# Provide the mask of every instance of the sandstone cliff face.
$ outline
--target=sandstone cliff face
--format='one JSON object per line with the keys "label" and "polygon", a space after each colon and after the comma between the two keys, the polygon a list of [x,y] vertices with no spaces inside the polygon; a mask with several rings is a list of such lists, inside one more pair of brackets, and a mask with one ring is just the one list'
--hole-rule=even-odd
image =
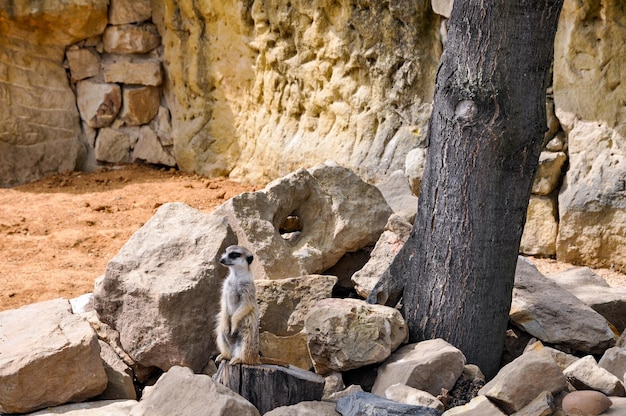
{"label": "sandstone cliff face", "polygon": [[301,167],[330,159],[355,170],[368,179],[404,167],[406,152],[422,143],[429,113],[435,73],[440,53],[439,18],[433,14],[428,3],[403,0],[386,3],[375,1],[282,1],[204,2],[166,0],[162,2],[154,17],[164,38],[164,63],[167,74],[166,95],[172,109],[176,159],[181,168],[209,175],[226,174],[250,181],[267,181]]}

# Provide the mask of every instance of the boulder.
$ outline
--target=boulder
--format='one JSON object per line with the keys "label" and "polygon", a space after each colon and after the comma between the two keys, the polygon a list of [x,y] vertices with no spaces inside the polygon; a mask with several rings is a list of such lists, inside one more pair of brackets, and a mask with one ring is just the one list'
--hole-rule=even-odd
{"label": "boulder", "polygon": [[138,24],[140,25],[133,24],[113,25],[106,28],[103,35],[103,43],[104,51],[108,53],[133,54],[133,53],[142,54],[147,53],[161,44],[161,38],[156,27],[150,23]]}
{"label": "boulder", "polygon": [[614,267],[619,270],[626,269],[626,204],[623,179],[626,175],[626,125],[623,121],[623,113],[616,110],[615,102],[626,102],[626,75],[622,69],[626,66],[626,56],[621,51],[622,39],[626,38],[626,27],[623,23],[623,3],[617,0],[611,0],[600,4],[572,2],[565,2],[561,12],[555,42],[554,75],[553,79],[556,114],[568,137],[569,165],[559,197],[559,233],[557,241],[557,258],[562,261],[594,267]]}
{"label": "boulder", "polygon": [[352,275],[351,279],[354,283],[354,288],[358,294],[364,298],[368,297],[376,284],[407,240],[412,229],[412,225],[403,218],[396,214],[392,214],[389,218],[385,227],[385,231],[382,233],[370,255],[369,261],[359,270]]}
{"label": "boulder", "polygon": [[134,84],[149,86],[158,86],[162,84],[163,78],[162,70],[160,61],[155,58],[141,56],[121,55],[107,55],[102,62],[102,69],[105,82],[113,83]]}
{"label": "boulder", "polygon": [[556,242],[558,226],[556,200],[550,197],[539,196],[531,195],[527,211],[526,223],[524,228],[520,245],[520,253],[533,256],[548,257],[554,256],[556,252]]}
{"label": "boulder", "polygon": [[[380,305],[372,305],[360,300],[352,299],[324,299],[316,304],[310,311],[305,320],[305,328],[307,335],[308,347],[316,372],[323,375],[333,371],[345,371],[384,361],[406,338],[408,334],[405,322],[398,310]],[[367,348],[362,347],[367,344]]]}
{"label": "boulder", "polygon": [[116,25],[139,22],[142,22],[151,18],[152,14],[151,0],[110,0],[109,13],[109,23],[112,25]]}
{"label": "boulder", "polygon": [[120,86],[113,83],[100,83],[90,80],[85,80],[77,83],[77,105],[82,119],[89,127],[96,128],[106,127],[112,124],[118,113],[122,104],[122,98]]}
{"label": "boulder", "polygon": [[107,378],[100,355],[100,349],[96,334],[84,319],[71,313],[71,307],[68,301],[63,298],[29,305],[16,309],[0,312],[0,413],[25,413],[45,407],[58,405],[72,401],[81,401],[96,396],[105,390],[107,383]]}
{"label": "boulder", "polygon": [[66,52],[66,56],[70,71],[72,81],[75,82],[98,75],[100,71],[100,55],[92,48],[80,48],[75,46],[69,48]]}
{"label": "boulder", "polygon": [[412,224],[415,218],[417,211],[417,198],[413,193],[410,186],[409,181],[402,170],[398,170],[390,174],[387,179],[376,186],[381,192],[389,205],[395,214],[400,216],[406,221]]}
{"label": "boulder", "polygon": [[485,396],[477,396],[468,403],[464,405],[452,408],[443,413],[443,416],[502,416],[506,415],[494,404]]}
{"label": "boulder", "polygon": [[624,382],[626,382],[624,379],[624,374],[626,374],[626,348],[622,347],[612,347],[605,351],[605,352],[599,361],[598,366],[608,371],[620,379]]}
{"label": "boulder", "polygon": [[145,389],[142,399],[131,411],[129,416],[203,416],[224,415],[259,416],[259,411],[249,402],[228,388],[220,384],[207,375],[193,373],[191,369],[178,366],[174,366],[161,376],[153,386]]}
{"label": "boulder", "polygon": [[588,390],[586,391],[575,391],[568,394],[563,398],[562,407],[566,415],[579,416],[594,416],[602,414],[612,405],[611,401],[605,394],[595,391]]}
{"label": "boulder", "polygon": [[102,321],[119,331],[122,348],[139,364],[146,367],[154,366],[166,371],[174,365],[186,366],[200,373],[212,355],[216,353],[213,330],[220,301],[220,285],[227,272],[226,268],[218,264],[219,257],[228,246],[237,242],[236,237],[222,216],[205,214],[182,203],[169,203],[161,206],[154,216],[132,236],[115,257],[109,261],[103,280],[97,285],[94,294],[94,307]]}
{"label": "boulder", "polygon": [[140,125],[149,123],[157,114],[159,110],[160,100],[160,88],[152,86],[124,86],[122,90],[123,100],[123,104],[119,116],[127,125]]}
{"label": "boulder", "polygon": [[566,380],[560,368],[549,353],[539,345],[533,349],[526,352],[512,362],[503,367],[494,378],[490,381],[478,392],[485,396],[495,403],[508,414],[520,411],[540,394],[545,391],[555,394],[566,389]]}
{"label": "boulder", "polygon": [[134,161],[141,160],[147,163],[169,166],[176,166],[176,159],[166,150],[165,150],[157,135],[151,127],[145,125],[140,128],[139,138],[132,152],[132,160]]}
{"label": "boulder", "polygon": [[559,273],[546,276],[555,282],[561,287],[574,295],[601,315],[615,327],[619,332],[623,332],[626,327],[626,288],[622,287],[610,287],[603,278],[593,272],[590,268],[585,267],[583,268],[575,268]]}
{"label": "boulder", "polygon": [[379,368],[377,377],[371,392],[377,395],[384,396],[386,391],[391,385],[399,383],[427,392],[434,396],[440,395],[442,389],[451,390],[463,372],[465,363],[465,357],[462,352],[442,339],[434,339],[404,346],[395,351]]}
{"label": "boulder", "polygon": [[96,140],[95,153],[96,159],[100,161],[118,164],[129,163],[131,159],[130,160],[131,145],[132,139],[126,132],[108,127],[99,129]]}
{"label": "boulder", "polygon": [[429,407],[405,404],[400,403],[365,392],[358,392],[341,399],[337,403],[336,410],[343,416],[385,416],[400,415],[437,416],[441,416],[441,411]]}
{"label": "boulder", "polygon": [[562,170],[567,158],[566,154],[563,152],[548,152],[544,151],[540,155],[538,168],[535,177],[532,187],[532,194],[546,196],[552,193],[556,189],[560,182],[562,174]]}
{"label": "boulder", "polygon": [[90,402],[69,404],[53,407],[38,411],[34,413],[30,413],[29,416],[52,416],[56,415],[73,416],[128,416],[130,411],[138,403],[134,400],[103,400]]}
{"label": "boulder", "polygon": [[335,403],[328,402],[306,401],[294,405],[278,407],[264,414],[266,416],[340,416],[340,414],[335,411]]}
{"label": "boulder", "polygon": [[[256,255],[252,270],[256,279],[280,279],[322,272],[335,264],[346,252],[355,251],[376,241],[382,232],[391,210],[377,188],[364,182],[355,173],[332,162],[328,162],[308,170],[300,169],[267,185],[263,190],[239,195],[229,200],[215,211],[220,215],[226,216],[236,233],[241,244],[249,248]],[[284,222],[296,216],[301,226],[300,230],[281,233]],[[362,215],[366,209],[368,215]]]}
{"label": "boulder", "polygon": [[444,410],[444,406],[442,402],[430,393],[407,386],[403,384],[398,383],[390,386],[385,390],[385,396],[386,398],[397,402],[406,404],[430,407],[442,411]]}
{"label": "boulder", "polygon": [[597,364],[595,359],[592,355],[587,355],[568,366],[563,372],[570,384],[578,390],[595,390],[611,396],[625,396],[624,386],[622,381],[623,375],[619,378]]}
{"label": "boulder", "polygon": [[556,283],[542,275],[532,263],[523,257],[518,257],[510,315],[510,319],[514,324],[543,342],[560,345],[578,351],[592,353],[602,353],[608,348],[615,344],[615,337],[604,318],[572,294],[559,287]]}

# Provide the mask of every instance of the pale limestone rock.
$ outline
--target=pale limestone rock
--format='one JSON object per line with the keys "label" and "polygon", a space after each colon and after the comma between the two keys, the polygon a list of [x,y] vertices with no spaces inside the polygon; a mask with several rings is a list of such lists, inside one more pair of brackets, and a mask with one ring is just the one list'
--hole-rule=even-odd
{"label": "pale limestone rock", "polygon": [[128,24],[116,26],[108,26],[103,35],[103,41],[104,51],[108,53],[119,53],[123,54],[142,53],[146,53],[152,50],[161,44],[161,38],[155,26],[149,22],[141,25]]}
{"label": "pale limestone rock", "polygon": [[131,137],[122,131],[107,127],[99,130],[96,140],[95,152],[95,156],[98,161],[113,163],[128,163],[132,160],[130,159],[131,145]]}
{"label": "pale limestone rock", "polygon": [[90,80],[85,80],[77,83],[77,105],[82,119],[86,122],[89,127],[96,128],[106,127],[112,124],[118,113],[122,104],[122,100],[121,89],[119,85],[111,83],[100,83]]}
{"label": "pale limestone rock", "polygon": [[442,339],[433,339],[403,346],[391,355],[379,368],[375,383],[372,389],[372,393],[383,396],[388,387],[398,382],[414,388],[425,391],[433,395],[441,394],[441,389],[451,390],[456,382],[463,372],[465,363],[465,357],[462,352]]}
{"label": "pale limestone rock", "polygon": [[619,270],[626,269],[626,202],[624,190],[624,178],[626,174],[626,127],[623,108],[614,104],[626,102],[626,56],[622,52],[622,41],[626,36],[626,28],[624,24],[623,1],[610,0],[602,3],[566,1],[561,12],[555,43],[554,78],[554,97],[557,114],[568,136],[569,166],[559,198],[560,223],[557,244],[557,258],[562,261],[598,267],[615,267]]}
{"label": "pale limestone rock", "polygon": [[543,276],[531,262],[523,257],[518,257],[510,316],[511,321],[516,325],[543,342],[560,345],[578,351],[590,353],[601,353],[615,344],[615,337],[604,318],[573,295],[560,287],[551,280]]}
{"label": "pale limestone rock", "polygon": [[57,405],[72,401],[79,401],[91,398],[101,393],[107,386],[107,377],[100,356],[100,350],[96,334],[84,319],[71,313],[71,307],[68,301],[63,298],[29,305],[16,309],[0,312],[0,413],[25,413],[45,407]]}
{"label": "pale limestone rock", "polygon": [[464,405],[452,408],[444,412],[442,416],[506,416],[503,412],[485,396],[477,396],[468,403]]}
{"label": "pale limestone rock", "polygon": [[454,2],[454,0],[431,0],[432,9],[436,13],[446,18],[450,18],[450,17]]}
{"label": "pale limestone rock", "polygon": [[[314,6],[293,1],[288,9],[282,3],[248,2],[243,6],[237,2],[211,2],[199,8],[187,1],[154,4],[154,20],[163,36],[164,60],[171,82],[166,85],[166,95],[171,106],[177,159],[182,169],[207,175],[226,174],[256,183],[262,183],[302,167],[332,158],[368,179],[403,168],[405,154],[422,140],[429,116],[435,73],[441,50],[436,20],[429,3],[400,0],[390,7],[380,2],[368,1],[359,5],[323,0]],[[201,153],[195,150],[196,143],[208,143]]]}
{"label": "pale limestone rock", "polygon": [[141,401],[131,411],[129,416],[169,416],[173,415],[182,416],[236,415],[241,416],[259,416],[258,410],[249,402],[228,388],[220,384],[207,375],[193,373],[191,369],[178,366],[174,366],[161,376],[154,386],[145,389]]}
{"label": "pale limestone rock", "polygon": [[610,397],[612,404],[610,408],[602,414],[605,416],[621,416],[626,414],[626,397]]}
{"label": "pale limestone rock", "polygon": [[549,416],[553,415],[556,407],[553,394],[547,391],[545,391],[540,393],[537,397],[519,411],[512,414],[512,416]]}
{"label": "pale limestone rock", "polygon": [[362,386],[358,385],[354,385],[354,384],[349,386],[343,390],[331,394],[328,398],[323,400],[327,400],[331,402],[337,402],[341,399],[345,397],[347,397],[357,392],[363,392]]}
{"label": "pale limestone rock", "polygon": [[150,86],[161,86],[163,79],[162,69],[160,61],[155,58],[125,55],[109,55],[103,58],[102,67],[104,79],[108,82],[130,84],[136,84]]}
{"label": "pale limestone rock", "polygon": [[600,367],[605,369],[623,381],[626,381],[623,376],[626,372],[626,348],[620,347],[615,347],[607,349],[599,361],[598,364]]}
{"label": "pale limestone rock", "polygon": [[607,395],[621,396],[625,395],[624,385],[620,378],[611,373],[597,364],[595,358],[591,355],[587,355],[568,366],[563,372],[570,384],[578,390],[594,390],[599,391]]}
{"label": "pale limestone rock", "polygon": [[562,405],[563,410],[567,415],[576,416],[594,416],[602,414],[611,414],[609,413],[604,413],[612,404],[611,400],[602,393],[595,391],[575,391],[566,395],[563,400]]}
{"label": "pale limestone rock", "polygon": [[367,298],[376,284],[402,247],[407,240],[412,229],[412,225],[396,214],[392,214],[389,218],[386,225],[385,230],[381,235],[370,255],[369,261],[359,270],[352,275],[351,279],[354,283],[354,288],[358,294],[364,298]]}
{"label": "pale limestone rock", "polygon": [[148,163],[169,166],[176,166],[176,160],[168,151],[164,149],[155,132],[149,126],[143,125],[140,130],[139,139],[133,148],[132,157],[133,162],[139,160],[141,160]]}
{"label": "pale limestone rock", "polygon": [[165,371],[175,365],[184,365],[198,372],[202,371],[209,359],[216,351],[214,340],[215,315],[219,309],[220,283],[228,271],[216,261],[228,245],[236,244],[236,238],[223,217],[205,214],[182,203],[169,203],[161,206],[155,215],[131,237],[116,256],[108,262],[104,278],[94,289],[94,307],[102,321],[119,331],[122,347],[134,361],[145,367],[155,366]]}
{"label": "pale limestone rock", "polygon": [[30,413],[29,416],[52,416],[56,415],[73,416],[127,416],[133,407],[138,404],[136,400],[104,400],[90,402],[69,404],[48,408],[34,413]]}
{"label": "pale limestone rock", "polygon": [[[119,332],[99,320],[98,316],[95,310],[81,314],[82,317],[87,320],[97,334],[99,339],[107,343],[114,351],[119,358],[129,367],[136,367],[136,363],[134,361],[122,348]],[[99,286],[104,276],[102,276],[95,281],[95,287]]]}
{"label": "pale limestone rock", "polygon": [[125,121],[128,125],[140,125],[148,123],[156,116],[159,110],[160,100],[160,88],[151,86],[124,86],[122,89],[123,102],[120,114],[120,118]]}
{"label": "pale limestone rock", "polygon": [[415,218],[417,211],[417,197],[412,192],[408,179],[402,170],[394,171],[385,181],[377,185],[385,199],[396,215],[400,215],[405,220],[412,224]]}
{"label": "pale limestone rock", "polygon": [[325,378],[324,390],[322,400],[329,401],[330,396],[334,394],[344,390],[346,387],[344,383],[342,373],[337,372],[329,374]]}
{"label": "pale limestone rock", "polygon": [[152,14],[151,0],[110,0],[109,13],[109,23],[113,25],[117,25],[130,23],[141,22],[150,19]]}
{"label": "pale limestone rock", "polygon": [[539,196],[531,195],[527,211],[526,223],[524,229],[520,245],[520,253],[529,255],[550,257],[555,255],[556,251],[556,242],[558,229],[557,214],[557,208],[555,199],[551,197]]}
{"label": "pale limestone rock", "polygon": [[300,332],[292,335],[278,336],[270,332],[264,331],[260,333],[259,341],[261,353],[263,357],[274,358],[305,370],[309,370],[314,366],[308,351],[306,333]]}
{"label": "pale limestone rock", "polygon": [[108,381],[106,388],[98,398],[98,400],[104,400],[125,399],[136,400],[137,398],[135,387],[133,381],[133,372],[116,353],[114,349],[105,342],[100,340],[99,342],[100,348],[100,355],[103,361]]}
{"label": "pale limestone rock", "polygon": [[369,393],[360,391],[338,400],[336,410],[342,415],[367,416],[385,416],[408,415],[433,416],[441,416],[441,411],[429,407],[403,404]]}
{"label": "pale limestone rock", "polygon": [[[238,237],[240,244],[249,248],[256,256],[251,266],[255,279],[279,279],[323,272],[335,264],[347,252],[355,251],[372,244],[380,237],[391,211],[379,190],[360,179],[353,171],[329,162],[308,170],[301,169],[271,183],[261,191],[241,194],[231,199],[217,209],[216,213],[227,217]],[[279,231],[288,216],[298,216],[303,227],[296,237],[287,239]]]}
{"label": "pale limestone rock", "polygon": [[66,57],[68,61],[72,81],[75,82],[98,75],[100,70],[100,56],[93,48],[74,48],[72,49],[68,49],[66,53]]}
{"label": "pale limestone rock", "polygon": [[294,405],[277,407],[263,415],[268,416],[340,416],[340,414],[335,411],[335,403],[327,402],[304,401]]}
{"label": "pale limestone rock", "polygon": [[567,159],[565,152],[544,152],[540,153],[539,164],[533,184],[532,189],[533,194],[546,196],[553,192],[556,188],[560,181],[563,167]]}
{"label": "pale limestone rock", "polygon": [[278,336],[293,335],[299,333],[304,327],[305,317],[318,301],[332,296],[332,290],[337,281],[336,276],[320,275],[307,275],[302,277],[274,280],[256,280],[257,296],[259,307],[259,313],[260,331],[268,331]]}
{"label": "pale limestone rock", "polygon": [[622,287],[610,287],[603,278],[593,272],[590,268],[585,267],[583,268],[575,268],[559,273],[546,276],[555,282],[561,287],[574,295],[601,315],[617,329],[617,331],[622,332],[626,329],[626,288]]}
{"label": "pale limestone rock", "polygon": [[419,196],[422,178],[424,173],[427,154],[427,149],[419,147],[408,152],[405,161],[405,173],[409,180],[410,186],[412,191],[415,196]]}
{"label": "pale limestone rock", "polygon": [[402,384],[398,383],[390,386],[385,390],[385,398],[401,403],[429,407],[442,411],[443,411],[444,407],[443,403],[430,393]]}
{"label": "pale limestone rock", "polygon": [[526,347],[524,351],[529,351],[541,348],[549,352],[559,367],[563,370],[573,363],[579,359],[579,358],[575,356],[553,348],[544,346],[541,341],[537,341],[530,344]]}
{"label": "pale limestone rock", "polygon": [[501,408],[509,414],[520,410],[527,405],[541,393],[547,391],[556,394],[566,389],[566,381],[561,370],[548,351],[539,346],[534,349],[526,352],[512,362],[503,367],[494,378],[481,389],[479,393],[498,403]]}
{"label": "pale limestone rock", "polygon": [[566,139],[565,135],[563,131],[559,131],[546,145],[546,150],[553,152],[560,152],[564,150],[565,149]]}
{"label": "pale limestone rock", "polygon": [[[324,299],[316,304],[310,311],[305,320],[305,328],[307,335],[309,350],[316,372],[320,374],[327,374],[332,371],[344,371],[383,361],[405,340],[408,334],[406,325],[398,310],[380,305],[372,305],[358,299]],[[362,347],[367,344],[367,348]]]}

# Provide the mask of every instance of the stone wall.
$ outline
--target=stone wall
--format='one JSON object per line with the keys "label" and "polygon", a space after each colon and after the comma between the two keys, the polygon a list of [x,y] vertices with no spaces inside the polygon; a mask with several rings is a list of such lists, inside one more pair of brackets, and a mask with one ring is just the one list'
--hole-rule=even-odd
{"label": "stone wall", "polygon": [[[332,159],[374,183],[395,170],[420,171],[407,158],[410,149],[419,149],[412,160],[423,162],[427,124],[436,69],[445,37],[445,20],[451,9],[451,0],[416,1],[334,0],[240,0],[235,2],[182,0],[45,1],[9,2],[0,13],[0,102],[0,186],[11,186],[33,180],[50,172],[93,168],[99,164],[144,161],[210,176],[225,175],[247,182],[264,183],[297,169]],[[569,262],[626,269],[626,256],[620,248],[626,246],[626,106],[625,60],[624,49],[626,14],[620,0],[565,0],[555,44],[554,85],[548,96],[548,130],[521,248],[523,253],[556,257]]]}

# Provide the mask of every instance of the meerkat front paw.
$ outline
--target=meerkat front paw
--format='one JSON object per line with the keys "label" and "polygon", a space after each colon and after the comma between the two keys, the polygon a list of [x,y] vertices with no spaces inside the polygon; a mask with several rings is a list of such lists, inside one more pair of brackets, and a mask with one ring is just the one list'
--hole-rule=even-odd
{"label": "meerkat front paw", "polygon": [[224,354],[220,354],[216,357],[215,361],[218,365],[223,361],[227,361],[231,360],[231,357]]}

